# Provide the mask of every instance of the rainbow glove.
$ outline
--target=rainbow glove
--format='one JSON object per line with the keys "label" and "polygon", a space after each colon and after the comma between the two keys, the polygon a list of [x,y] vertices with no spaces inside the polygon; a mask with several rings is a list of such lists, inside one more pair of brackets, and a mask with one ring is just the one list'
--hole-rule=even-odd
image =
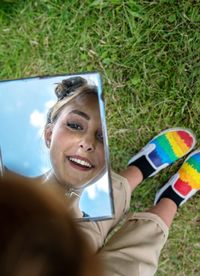
{"label": "rainbow glove", "polygon": [[141,151],[130,159],[128,163],[129,167],[132,165],[137,167],[141,170],[144,179],[152,176],[156,174],[161,170],[165,168],[184,156],[190,152],[194,148],[196,141],[194,134],[190,130],[182,128],[171,128],[162,132],[158,135],[153,138]]}

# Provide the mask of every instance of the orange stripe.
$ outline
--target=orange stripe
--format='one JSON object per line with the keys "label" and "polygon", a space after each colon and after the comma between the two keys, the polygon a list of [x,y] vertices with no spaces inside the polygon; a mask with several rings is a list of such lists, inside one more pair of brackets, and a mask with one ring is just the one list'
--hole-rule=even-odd
{"label": "orange stripe", "polygon": [[199,173],[192,167],[187,163],[186,163],[180,168],[179,172],[180,178],[182,181],[188,182],[189,185],[194,189],[200,189],[200,173]]}
{"label": "orange stripe", "polygon": [[170,133],[166,133],[167,138],[169,141],[172,147],[174,152],[178,158],[182,157],[185,153],[187,153],[189,148],[180,137],[177,132],[168,132]]}

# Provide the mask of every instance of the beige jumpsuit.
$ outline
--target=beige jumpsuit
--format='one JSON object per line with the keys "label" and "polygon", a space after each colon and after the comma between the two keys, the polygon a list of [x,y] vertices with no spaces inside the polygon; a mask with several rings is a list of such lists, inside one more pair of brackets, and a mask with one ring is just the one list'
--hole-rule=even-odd
{"label": "beige jumpsuit", "polygon": [[[161,218],[154,214],[148,212],[140,213],[132,213],[128,212],[130,206],[131,194],[130,187],[127,180],[121,176],[113,172],[111,172],[114,202],[115,215],[113,219],[98,221],[76,221],[79,227],[87,239],[95,253],[97,252],[102,262],[104,270],[104,276],[147,276],[154,275],[157,269],[160,252],[166,242],[168,234],[168,228]],[[76,217],[81,217],[82,213],[78,207],[78,201],[76,195],[75,198],[70,197],[71,203],[68,201],[72,211]],[[107,242],[107,238],[112,229],[119,224],[122,218],[124,222],[119,230],[114,233]],[[54,182],[51,178],[42,183],[51,184]]]}
{"label": "beige jumpsuit", "polygon": [[[113,192],[115,211],[115,218],[110,220],[98,221],[78,222],[80,228],[86,235],[88,237],[88,241],[96,252],[98,251],[98,253],[102,261],[104,268],[104,276],[132,276],[145,276],[154,275],[157,269],[160,252],[166,242],[168,234],[168,228],[164,222],[156,215],[148,212],[142,213],[127,213],[130,205],[131,191],[128,183],[126,179],[113,172],[112,173]],[[118,223],[122,217],[125,217],[125,221],[120,229],[112,235],[110,239],[105,244],[105,240],[109,233]]]}

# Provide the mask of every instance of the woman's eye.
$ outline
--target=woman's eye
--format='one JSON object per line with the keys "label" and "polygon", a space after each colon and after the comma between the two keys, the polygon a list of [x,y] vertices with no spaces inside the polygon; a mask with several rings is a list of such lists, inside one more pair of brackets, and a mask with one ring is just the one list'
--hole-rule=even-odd
{"label": "woman's eye", "polygon": [[67,126],[72,129],[77,130],[83,130],[83,128],[80,124],[76,123],[67,123]]}
{"label": "woman's eye", "polygon": [[103,143],[103,134],[102,133],[98,133],[97,135],[97,139],[101,142]]}

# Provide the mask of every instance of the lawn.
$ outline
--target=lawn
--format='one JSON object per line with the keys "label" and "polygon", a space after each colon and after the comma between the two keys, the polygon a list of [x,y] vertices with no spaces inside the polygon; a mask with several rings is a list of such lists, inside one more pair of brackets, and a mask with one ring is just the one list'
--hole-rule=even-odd
{"label": "lawn", "polygon": [[[127,161],[135,153],[157,133],[169,127],[187,127],[194,131],[198,140],[197,147],[200,147],[200,33],[200,1],[185,0],[181,1],[167,0],[154,1],[114,0],[107,1],[99,0],[72,1],[56,0],[12,0],[0,2],[0,79],[9,79],[33,76],[92,71],[98,71],[102,74],[105,97],[111,162],[114,170],[118,171],[126,167]],[[200,193],[193,199],[180,209],[171,229],[169,239],[161,255],[158,271],[156,275],[182,276],[187,275],[200,275]],[[152,205],[156,190],[180,167],[181,161],[145,182],[136,191],[132,197],[131,210],[144,210]]]}

